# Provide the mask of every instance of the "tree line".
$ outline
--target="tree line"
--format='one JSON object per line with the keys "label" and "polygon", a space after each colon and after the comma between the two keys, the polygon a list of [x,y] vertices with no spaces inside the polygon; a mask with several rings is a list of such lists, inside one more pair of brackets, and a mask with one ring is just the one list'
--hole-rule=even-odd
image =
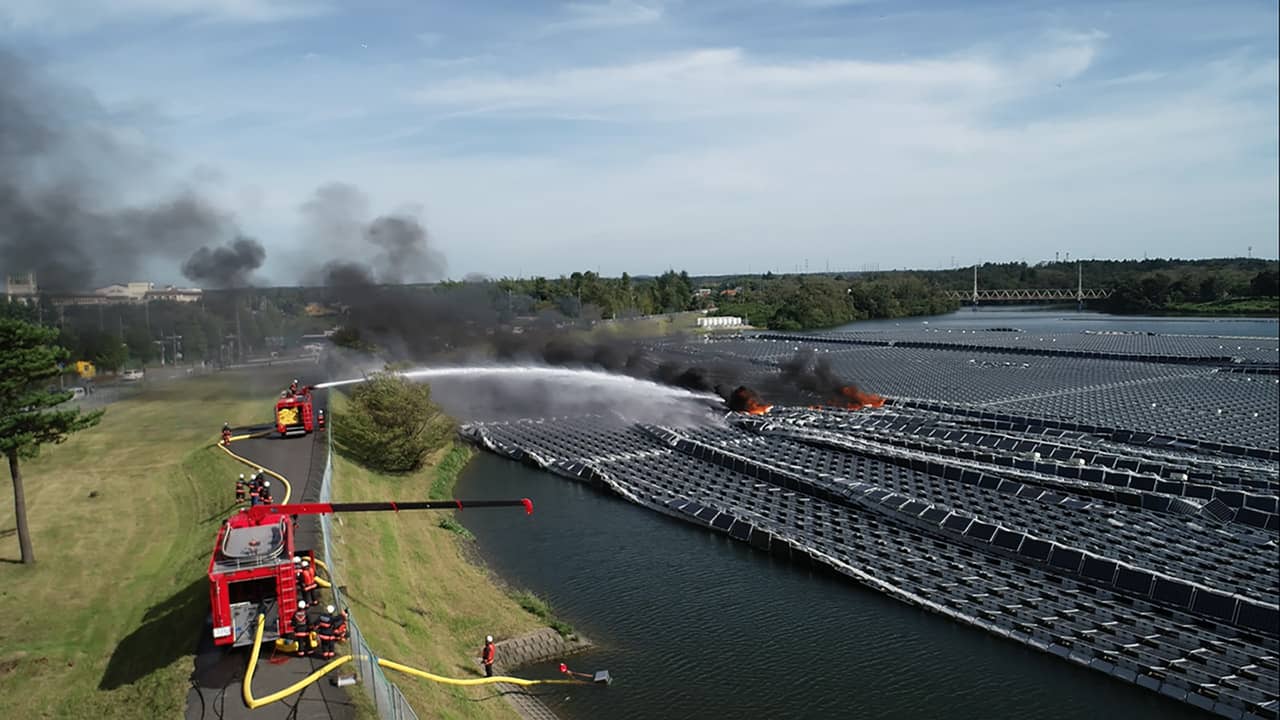
{"label": "tree line", "polygon": [[869,279],[816,275],[763,276],[722,280],[712,293],[716,308],[714,314],[740,316],[753,326],[779,330],[803,330],[833,327],[861,320],[941,314],[958,309],[959,302],[946,296],[937,285],[916,274],[901,273]]}
{"label": "tree line", "polygon": [[[978,266],[979,288],[1018,289],[1075,289],[1081,276],[1084,287],[1111,290],[1111,297],[1093,307],[1103,311],[1124,314],[1196,309],[1191,305],[1220,303],[1234,299],[1280,299],[1280,267],[1275,260],[1244,258],[1224,258],[1197,260],[1156,258],[1140,260],[1088,260],[1065,262],[1022,263],[986,263]],[[946,290],[970,291],[973,281],[973,267],[922,273]],[[1258,307],[1270,307],[1273,315],[1278,303],[1263,303]]]}

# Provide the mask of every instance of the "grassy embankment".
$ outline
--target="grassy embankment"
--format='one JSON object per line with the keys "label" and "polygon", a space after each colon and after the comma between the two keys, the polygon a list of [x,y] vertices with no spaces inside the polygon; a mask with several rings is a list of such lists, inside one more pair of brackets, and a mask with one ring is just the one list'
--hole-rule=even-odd
{"label": "grassy embankment", "polygon": [[269,419],[270,390],[258,380],[231,374],[171,382],[110,405],[101,424],[23,464],[28,513],[37,565],[19,565],[12,503],[0,503],[0,624],[0,718],[154,718],[179,716],[183,710],[195,647],[208,610],[207,584],[204,575],[218,524],[231,507],[234,476],[242,467],[213,446],[222,422],[247,423]]}
{"label": "grassy embankment", "polygon": [[1162,310],[1162,314],[1181,315],[1234,316],[1280,317],[1280,298],[1255,297],[1251,298],[1228,299],[1209,302],[1171,304]]}
{"label": "grassy embankment", "polygon": [[[383,657],[448,677],[478,677],[482,671],[475,661],[487,633],[500,639],[517,636],[545,624],[557,624],[545,606],[527,611],[521,607],[532,596],[527,593],[506,594],[497,580],[468,560],[461,544],[468,541],[469,533],[450,516],[432,512],[346,514],[335,521],[335,565],[353,616],[373,650]],[[335,454],[333,495],[337,501],[400,500],[452,497],[454,481],[473,453],[468,445],[452,443],[434,453],[422,470],[407,476],[387,476],[365,469]],[[515,713],[491,686],[464,688],[449,686],[386,671],[387,677],[401,688],[407,700],[423,716],[446,718],[515,718]],[[338,423],[344,398],[336,392],[331,398],[334,421]],[[363,716],[374,717],[364,693],[356,693]],[[519,509],[484,511],[520,513]]]}

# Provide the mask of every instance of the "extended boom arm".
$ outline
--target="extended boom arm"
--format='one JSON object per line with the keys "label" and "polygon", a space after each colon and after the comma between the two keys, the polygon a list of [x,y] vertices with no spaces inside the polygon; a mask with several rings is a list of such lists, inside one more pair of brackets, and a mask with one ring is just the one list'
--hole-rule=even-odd
{"label": "extended boom arm", "polygon": [[533,513],[533,503],[528,497],[517,500],[453,500],[431,501],[382,502],[318,503],[304,503],[277,505],[259,505],[248,508],[242,511],[255,523],[272,516],[309,515],[327,514],[339,512],[356,512],[455,509],[494,507],[523,507],[528,515]]}

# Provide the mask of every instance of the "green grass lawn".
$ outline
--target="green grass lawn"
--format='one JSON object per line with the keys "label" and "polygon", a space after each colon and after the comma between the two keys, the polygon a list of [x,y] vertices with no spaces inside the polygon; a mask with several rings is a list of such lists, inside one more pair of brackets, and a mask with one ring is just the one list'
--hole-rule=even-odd
{"label": "green grass lawn", "polygon": [[[335,560],[351,611],[371,647],[381,657],[450,677],[478,677],[482,672],[474,661],[487,633],[505,639],[538,628],[542,623],[496,586],[485,570],[469,562],[462,551],[465,536],[440,524],[449,516],[439,512],[343,514],[335,522]],[[334,497],[341,501],[421,499],[452,496],[453,479],[472,451],[467,445],[451,445],[437,452],[426,467],[410,476],[390,477],[372,472],[335,456]],[[461,688],[434,683],[388,670],[386,674],[423,718],[514,718],[518,716],[492,687]],[[480,511],[523,514],[518,508]]]}
{"label": "green grass lawn", "polygon": [[222,422],[245,423],[269,421],[276,379],[227,374],[174,382],[146,389],[139,396],[110,405],[100,426],[78,434],[62,445],[43,448],[40,458],[23,464],[27,503],[37,565],[20,565],[11,500],[0,504],[0,626],[0,718],[174,718],[182,712],[195,648],[208,611],[207,564],[218,525],[232,507],[233,479],[242,467],[214,447]]}
{"label": "green grass lawn", "polygon": [[1164,311],[1175,314],[1200,315],[1240,315],[1274,317],[1280,316],[1280,298],[1241,298],[1237,299],[1227,299],[1209,302],[1171,304]]}

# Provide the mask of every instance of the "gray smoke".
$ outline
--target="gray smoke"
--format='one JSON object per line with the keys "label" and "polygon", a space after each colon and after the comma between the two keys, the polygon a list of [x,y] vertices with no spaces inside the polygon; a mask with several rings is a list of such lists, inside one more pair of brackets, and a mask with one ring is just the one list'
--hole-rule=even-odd
{"label": "gray smoke", "polygon": [[182,273],[188,278],[209,287],[222,288],[238,288],[247,285],[252,272],[261,266],[266,256],[265,250],[259,242],[251,238],[240,236],[226,246],[212,248],[203,246],[197,249],[182,266]]}
{"label": "gray smoke", "polygon": [[317,188],[312,198],[301,205],[304,239],[309,257],[330,258],[317,266],[313,262],[302,278],[304,284],[321,284],[331,287],[348,287],[381,284],[391,285],[439,281],[444,277],[446,265],[443,255],[431,245],[428,233],[418,218],[408,213],[382,215],[372,219],[368,198],[357,187],[342,183],[330,183]]}
{"label": "gray smoke", "polygon": [[234,219],[192,190],[180,188],[155,201],[139,205],[125,202],[119,191],[122,178],[146,178],[161,164],[157,153],[121,142],[110,130],[116,120],[91,95],[60,84],[9,51],[0,48],[0,270],[17,275],[33,270],[42,289],[53,291],[82,291],[105,283],[138,280],[147,260],[178,264],[203,247],[214,247],[236,234]]}

